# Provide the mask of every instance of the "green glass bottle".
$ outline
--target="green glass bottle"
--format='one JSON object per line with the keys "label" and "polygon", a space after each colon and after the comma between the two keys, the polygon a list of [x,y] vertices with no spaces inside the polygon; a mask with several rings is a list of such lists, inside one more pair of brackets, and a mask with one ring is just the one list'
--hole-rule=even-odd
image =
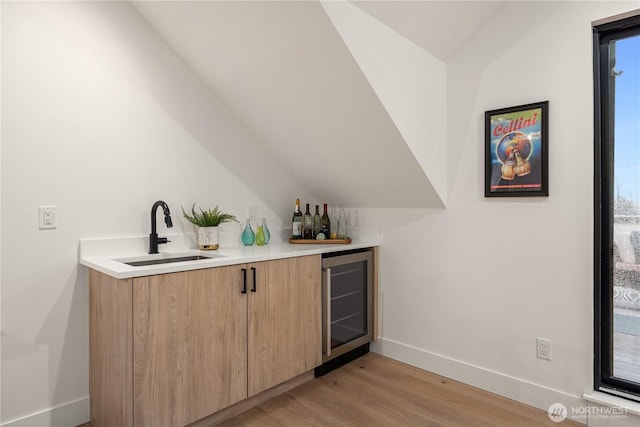
{"label": "green glass bottle", "polygon": [[259,225],[257,229],[256,238],[256,244],[260,246],[264,245],[265,243],[265,235],[264,230],[262,225]]}

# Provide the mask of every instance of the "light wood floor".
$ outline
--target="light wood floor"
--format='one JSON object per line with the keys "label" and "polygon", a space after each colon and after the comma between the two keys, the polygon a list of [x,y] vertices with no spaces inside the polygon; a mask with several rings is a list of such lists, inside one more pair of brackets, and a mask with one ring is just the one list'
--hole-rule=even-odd
{"label": "light wood floor", "polygon": [[[373,353],[370,353],[322,377],[311,381],[223,423],[218,426],[273,427],[381,427],[438,426],[471,427],[494,426],[500,427],[559,426],[549,419],[546,412],[443,377],[439,376]],[[566,419],[561,426],[583,426]],[[87,424],[80,427],[91,427]]]}
{"label": "light wood floor", "polygon": [[[546,412],[416,368],[370,352],[363,357],[248,411],[220,425],[226,427],[237,426],[260,427],[277,426],[288,427],[341,426],[366,427],[411,426],[498,426],[502,427],[531,426],[559,426],[550,420]],[[566,420],[561,425],[576,426],[580,424]]]}

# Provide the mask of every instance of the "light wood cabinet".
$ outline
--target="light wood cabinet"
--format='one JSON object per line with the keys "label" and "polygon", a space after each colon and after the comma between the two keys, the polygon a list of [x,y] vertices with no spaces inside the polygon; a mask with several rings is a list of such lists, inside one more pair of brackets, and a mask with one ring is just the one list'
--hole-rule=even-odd
{"label": "light wood cabinet", "polygon": [[254,293],[252,288],[249,296],[248,397],[258,393],[314,368],[322,363],[321,296],[321,260],[319,256],[310,256],[263,262],[249,265],[250,273],[256,272],[256,288]]}
{"label": "light wood cabinet", "polygon": [[120,280],[94,271],[90,272],[90,360],[91,420],[93,426],[183,426],[284,382],[321,364],[321,260],[319,255]]}
{"label": "light wood cabinet", "polygon": [[246,398],[247,365],[247,319],[246,296],[242,294],[239,269],[234,266],[137,278],[133,279],[133,388],[134,426],[183,426]]}

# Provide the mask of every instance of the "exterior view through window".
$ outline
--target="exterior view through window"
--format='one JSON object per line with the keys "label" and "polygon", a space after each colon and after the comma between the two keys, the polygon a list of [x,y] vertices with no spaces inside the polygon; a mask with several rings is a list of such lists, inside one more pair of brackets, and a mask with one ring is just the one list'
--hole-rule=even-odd
{"label": "exterior view through window", "polygon": [[595,287],[596,389],[640,401],[640,15],[594,27],[596,88],[596,153],[595,263],[596,267]]}
{"label": "exterior view through window", "polygon": [[640,34],[632,37],[610,42],[610,51],[615,61],[614,122],[614,203],[613,242],[614,246],[613,285],[613,340],[614,356],[613,373],[616,377],[640,383]]}

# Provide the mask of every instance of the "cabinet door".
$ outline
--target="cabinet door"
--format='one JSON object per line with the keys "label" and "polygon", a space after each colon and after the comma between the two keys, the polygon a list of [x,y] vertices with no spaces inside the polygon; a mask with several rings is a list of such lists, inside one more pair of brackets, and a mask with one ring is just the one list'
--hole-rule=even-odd
{"label": "cabinet door", "polygon": [[183,426],[247,397],[247,349],[247,297],[241,293],[243,285],[240,266],[232,266],[137,278],[133,282],[134,416],[134,426]]}
{"label": "cabinet door", "polygon": [[248,394],[251,396],[312,369],[321,364],[322,358],[321,305],[321,259],[318,255],[284,259],[253,264],[249,265],[251,276],[255,272],[256,281],[249,293],[249,361]]}

